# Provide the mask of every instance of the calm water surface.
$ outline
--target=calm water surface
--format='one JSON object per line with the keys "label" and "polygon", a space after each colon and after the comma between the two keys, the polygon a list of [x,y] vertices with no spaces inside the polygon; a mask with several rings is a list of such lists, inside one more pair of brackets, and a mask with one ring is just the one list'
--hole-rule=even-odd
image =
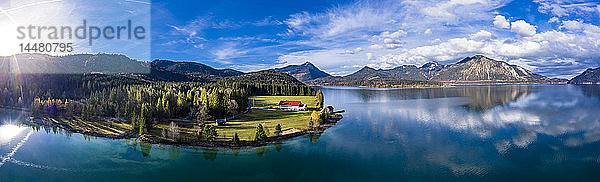
{"label": "calm water surface", "polygon": [[0,181],[174,181],[178,180],[195,181],[272,181],[276,180],[291,181],[479,181],[597,181],[600,176],[600,86],[540,85],[525,86],[488,86],[426,89],[369,89],[334,87],[323,88],[326,104],[346,110],[343,120],[320,135],[305,136],[286,141],[281,144],[258,148],[241,150],[162,146],[141,144],[131,140],[114,140],[88,137],[78,134],[71,134],[55,129],[26,125],[21,122],[26,116],[19,112],[0,110]]}

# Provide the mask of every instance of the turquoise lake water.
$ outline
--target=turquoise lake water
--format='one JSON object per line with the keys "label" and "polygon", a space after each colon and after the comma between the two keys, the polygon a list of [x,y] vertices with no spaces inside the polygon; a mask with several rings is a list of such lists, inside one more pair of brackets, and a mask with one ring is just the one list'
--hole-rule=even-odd
{"label": "turquoise lake water", "polygon": [[600,86],[550,85],[522,85],[518,86],[477,86],[446,88],[414,89],[370,89],[346,87],[324,87],[325,103],[339,109],[345,109],[344,117],[338,124],[321,134],[295,138],[282,143],[254,149],[211,149],[191,147],[177,147],[141,144],[131,140],[115,140],[89,137],[78,134],[69,134],[59,130],[24,124],[25,115],[14,111],[0,110],[0,182],[25,181],[246,181],[508,181],[597,181],[600,177]]}

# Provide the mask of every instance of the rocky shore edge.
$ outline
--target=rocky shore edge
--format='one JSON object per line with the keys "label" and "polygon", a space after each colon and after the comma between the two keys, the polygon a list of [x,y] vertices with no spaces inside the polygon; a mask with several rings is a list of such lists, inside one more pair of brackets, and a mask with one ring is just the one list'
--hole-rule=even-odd
{"label": "rocky shore edge", "polygon": [[45,126],[54,127],[56,127],[72,133],[78,133],[90,136],[106,138],[113,139],[122,139],[135,138],[135,130],[131,130],[121,133],[117,135],[105,134],[103,134],[92,132],[87,131],[79,129],[75,129],[69,126],[57,124],[53,122],[50,122],[40,118],[36,118],[28,120],[29,122]]}

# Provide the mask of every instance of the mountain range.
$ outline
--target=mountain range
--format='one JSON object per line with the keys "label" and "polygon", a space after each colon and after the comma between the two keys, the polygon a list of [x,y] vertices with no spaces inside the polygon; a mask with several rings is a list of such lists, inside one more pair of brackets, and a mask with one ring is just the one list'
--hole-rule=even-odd
{"label": "mountain range", "polygon": [[100,74],[114,74],[129,75],[146,79],[166,81],[191,81],[208,82],[229,81],[276,84],[304,85],[304,84],[288,74],[281,72],[270,70],[248,73],[243,72],[231,69],[216,69],[204,64],[192,62],[178,62],[166,60],[157,60],[150,62],[144,62],[131,59],[124,55],[110,54],[79,54],[63,56],[53,56],[45,54],[16,54],[18,55],[0,57],[0,74],[4,73],[17,74],[85,74],[89,73]]}
{"label": "mountain range", "polygon": [[516,82],[546,83],[550,81],[550,79],[544,76],[535,73],[516,65],[511,65],[503,61],[497,61],[478,54],[477,56],[472,57],[468,57],[454,64],[449,65],[436,73],[429,79],[439,81],[443,81],[470,82],[474,81],[485,82],[507,82],[505,83]]}
{"label": "mountain range", "polygon": [[150,73],[150,64],[134,60],[127,57],[128,56],[113,54],[79,54],[63,56],[53,56],[45,54],[18,54],[13,56],[4,56],[0,57],[0,73],[17,73],[32,74],[36,73],[47,74],[56,74],[63,73],[67,74],[72,73],[88,73],[92,72],[113,73]]}
{"label": "mountain range", "polygon": [[575,77],[568,82],[570,84],[600,84],[600,67],[594,69],[590,68],[586,70],[581,74]]}
{"label": "mountain range", "polygon": [[[440,82],[454,84],[482,84],[515,83],[565,83],[569,80],[561,79],[552,79],[532,72],[522,67],[501,61],[497,61],[481,55],[465,58],[454,64],[445,65],[432,61],[418,67],[414,65],[404,65],[389,69],[376,69],[366,66],[351,74],[344,76],[333,76],[321,70],[309,62],[298,65],[294,65],[263,71],[247,73],[231,69],[216,69],[204,64],[193,62],[178,62],[166,60],[157,60],[150,62],[144,62],[131,59],[124,55],[110,54],[81,54],[62,56],[53,56],[42,54],[16,54],[18,55],[0,57],[0,73],[23,73],[27,74],[36,73],[46,74],[65,73],[91,73],[95,72],[108,73],[121,73],[140,74],[152,79],[171,81],[193,81],[214,82],[228,78],[225,80],[238,79],[251,80],[252,77],[264,77],[271,81],[284,80],[291,83],[298,81],[312,85],[344,85],[353,84],[365,86],[379,85],[414,84],[436,85]],[[600,68],[587,70],[567,83],[573,84],[600,84]]]}
{"label": "mountain range", "polygon": [[337,83],[347,82],[350,80],[371,80],[394,79],[425,81],[435,81],[456,84],[473,84],[480,83],[484,84],[497,83],[543,83],[566,82],[566,80],[551,79],[541,75],[533,73],[526,69],[516,65],[512,65],[502,61],[497,61],[481,55],[477,55],[472,57],[468,57],[454,64],[447,65],[443,65],[436,62],[429,62],[420,67],[412,65],[404,65],[396,67],[392,69],[385,70],[381,69],[374,69],[366,66],[356,72],[349,75],[338,77],[329,77],[321,78],[309,81],[310,84],[319,85],[338,85]]}

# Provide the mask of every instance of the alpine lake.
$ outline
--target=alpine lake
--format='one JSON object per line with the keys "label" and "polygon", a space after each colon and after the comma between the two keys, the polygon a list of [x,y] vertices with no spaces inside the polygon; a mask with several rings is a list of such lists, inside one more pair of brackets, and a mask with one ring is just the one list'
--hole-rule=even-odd
{"label": "alpine lake", "polygon": [[550,85],[510,85],[506,86],[474,86],[435,88],[386,89],[348,87],[321,87],[325,97],[325,104],[345,111],[344,118],[321,134],[306,135],[263,147],[238,149],[171,146],[140,143],[134,139],[118,140],[91,137],[75,133],[68,133],[59,129],[25,123],[28,114],[12,110],[0,110],[0,182],[25,181],[125,181],[377,181],[597,181],[600,177],[600,86]]}

